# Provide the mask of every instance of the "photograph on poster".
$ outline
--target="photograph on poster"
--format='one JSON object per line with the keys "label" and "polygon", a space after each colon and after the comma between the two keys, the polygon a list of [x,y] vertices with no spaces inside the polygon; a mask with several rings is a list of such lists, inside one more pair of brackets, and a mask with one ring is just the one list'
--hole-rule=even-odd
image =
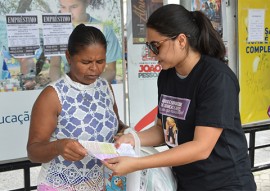
{"label": "photograph on poster", "polygon": [[[9,0],[11,1],[0,0],[0,92],[20,91],[42,89],[52,81],[59,79],[63,73],[69,72],[68,62],[64,59],[64,53],[65,45],[60,45],[68,43],[58,42],[61,44],[49,42],[48,39],[44,39],[44,24],[41,17],[46,14],[55,14],[59,15],[64,14],[71,14],[73,28],[80,23],[83,23],[102,28],[108,43],[107,47],[106,62],[107,64],[102,77],[106,78],[111,84],[122,83],[123,79],[122,62],[122,28],[121,1],[111,0],[98,1],[92,0],[70,0],[66,1],[62,0],[34,0],[30,1],[24,0]],[[7,25],[7,15],[12,15],[22,17],[32,15],[38,18],[38,24],[21,23],[11,26]],[[56,39],[56,33],[63,31],[62,26],[65,27],[63,23],[59,27],[54,29],[55,35],[48,28],[48,22],[45,27],[45,33]],[[51,50],[48,52],[44,51],[44,45],[48,45],[45,50]],[[38,34],[38,40],[35,39]],[[25,34],[21,32],[24,30]],[[31,31],[38,31],[34,33]]]}
{"label": "photograph on poster", "polygon": [[194,11],[201,11],[206,14],[206,15],[210,20],[213,26],[218,32],[222,37],[223,35],[222,16],[221,1],[223,0],[192,0],[191,10]]}

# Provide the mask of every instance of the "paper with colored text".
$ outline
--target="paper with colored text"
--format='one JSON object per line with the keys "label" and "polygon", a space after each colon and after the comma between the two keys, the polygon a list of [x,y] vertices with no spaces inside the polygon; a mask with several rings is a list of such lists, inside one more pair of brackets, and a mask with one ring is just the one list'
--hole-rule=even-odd
{"label": "paper with colored text", "polygon": [[112,158],[119,156],[131,156],[135,157],[136,156],[135,152],[133,148],[130,144],[121,144],[119,148],[116,148],[114,144],[114,143],[99,142],[93,141],[83,141],[81,140],[79,141],[82,145],[88,152],[88,154],[93,156],[101,160]]}

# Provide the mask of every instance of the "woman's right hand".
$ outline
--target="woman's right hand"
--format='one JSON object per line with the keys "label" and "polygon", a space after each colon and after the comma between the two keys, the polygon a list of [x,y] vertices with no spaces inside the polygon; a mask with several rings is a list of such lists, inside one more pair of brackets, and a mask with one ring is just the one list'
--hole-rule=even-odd
{"label": "woman's right hand", "polygon": [[139,157],[131,157],[119,156],[121,157],[117,157],[103,160],[102,163],[108,168],[113,171],[113,176],[123,176],[129,173],[139,170],[141,170],[141,165],[138,165],[138,163],[141,158]]}
{"label": "woman's right hand", "polygon": [[58,153],[60,155],[66,160],[73,161],[77,161],[81,160],[88,154],[87,151],[78,141],[70,139],[61,139],[55,141],[55,146]]}
{"label": "woman's right hand", "polygon": [[115,147],[118,148],[119,148],[122,143],[132,144],[130,145],[134,146],[135,144],[134,138],[132,134],[128,133],[129,134],[117,134],[114,138],[115,142],[113,143],[115,143]]}

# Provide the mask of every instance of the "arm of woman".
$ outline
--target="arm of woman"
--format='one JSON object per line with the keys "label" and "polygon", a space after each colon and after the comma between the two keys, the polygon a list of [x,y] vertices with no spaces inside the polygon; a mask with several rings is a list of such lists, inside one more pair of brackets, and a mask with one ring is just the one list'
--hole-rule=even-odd
{"label": "arm of woman", "polygon": [[150,128],[143,131],[141,131],[137,133],[140,139],[141,145],[142,146],[158,146],[164,143],[165,142],[164,133],[163,131],[161,119],[157,119],[156,124]]}
{"label": "arm of woman", "polygon": [[[150,168],[160,167],[167,166],[176,166],[188,164],[197,161],[207,159],[214,147],[216,143],[222,132],[222,128],[209,127],[201,126],[197,126],[195,132],[194,139],[191,141],[165,151],[156,154],[138,158],[134,157],[119,157],[106,160],[104,164],[113,171],[114,175],[122,175],[133,172],[139,170]],[[153,135],[151,135],[151,138],[152,140]],[[149,136],[148,139],[150,140]]]}
{"label": "arm of woman", "polygon": [[38,162],[43,163],[48,162],[57,156],[61,155],[67,160],[75,161],[76,160],[81,160],[87,153],[85,149],[77,141],[70,139],[66,139],[58,140],[50,142],[50,138],[56,127],[57,126],[58,116],[61,111],[61,106],[57,94],[53,88],[49,86],[50,87],[45,88],[38,97],[33,106],[32,111],[30,125],[28,141],[27,146],[28,158],[33,162]]}
{"label": "arm of woman", "polygon": [[[161,121],[162,120],[158,119],[155,125],[143,131],[137,132],[138,136],[140,140],[141,146],[158,146],[164,143],[164,135],[163,130],[161,125]],[[134,146],[135,144],[133,135],[129,133],[115,138],[115,143],[116,147],[118,147],[123,143],[128,143]],[[152,138],[149,138],[150,137]]]}
{"label": "arm of woman", "polygon": [[156,156],[149,156],[141,159],[140,163],[146,168],[158,167],[167,166],[176,166],[188,164],[194,162],[201,160],[207,159],[211,153],[221,134],[223,130],[222,128],[211,127],[201,126],[197,126],[195,130],[194,138],[192,141],[185,143],[173,148],[157,154]]}

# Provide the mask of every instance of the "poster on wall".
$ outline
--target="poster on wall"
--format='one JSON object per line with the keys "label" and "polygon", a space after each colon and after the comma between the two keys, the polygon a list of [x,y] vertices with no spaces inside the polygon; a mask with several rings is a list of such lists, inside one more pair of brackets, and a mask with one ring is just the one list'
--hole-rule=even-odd
{"label": "poster on wall", "polygon": [[163,5],[163,0],[131,0],[132,6],[131,4],[132,14],[132,25],[133,43],[136,44],[142,44],[146,42],[146,23],[148,18],[152,13],[155,10]]}
{"label": "poster on wall", "polygon": [[[226,2],[223,0],[192,0],[191,3],[191,11],[200,11],[204,13],[209,19],[216,31],[219,33],[223,40],[226,50],[225,60],[227,61],[228,65],[230,65],[228,57],[228,45],[229,47],[228,40],[227,28],[226,7]],[[234,64],[236,63],[231,63]]]}
{"label": "poster on wall", "polygon": [[40,45],[39,37],[39,33],[37,25],[38,23],[38,19],[36,15],[28,15],[16,14],[12,15],[6,15],[7,34],[8,44],[8,52],[16,58],[21,58],[34,56],[36,50],[39,49]]}
{"label": "poster on wall", "polygon": [[[157,95],[157,80],[161,67],[155,59],[155,58],[150,56],[150,50],[146,47],[145,43],[146,39],[146,30],[145,25],[150,13],[146,11],[151,9],[151,13],[152,12],[162,5],[161,1],[156,1],[146,0],[142,1],[136,0],[132,0],[130,3],[128,0],[127,19],[127,38],[128,60],[128,80],[129,94],[130,126],[137,131],[143,130],[151,126],[154,122],[156,117],[157,111],[157,104],[158,100]],[[143,24],[144,30],[144,35],[138,36],[140,30],[139,29],[138,24],[141,20],[135,14],[143,1],[144,3],[142,9],[145,13],[144,16],[148,16],[144,20]],[[142,38],[139,40],[137,39]]]}
{"label": "poster on wall", "polygon": [[50,56],[65,55],[65,51],[67,50],[67,45],[68,39],[73,29],[72,22],[71,14],[68,14],[61,13],[57,14],[42,14],[42,22],[43,38],[44,46],[43,44],[44,54],[46,56]]}
{"label": "poster on wall", "polygon": [[[66,0],[34,0],[30,1],[26,0],[0,0],[0,106],[0,162],[26,157],[26,145],[32,106],[39,93],[51,82],[58,79],[69,70],[63,51],[67,43],[67,37],[74,27],[81,23],[87,25],[102,26],[103,32],[108,42],[107,48],[109,50],[106,55],[106,67],[102,76],[111,82],[119,112],[120,119],[124,120],[124,102],[125,100],[123,90],[122,43],[122,1],[116,0],[90,1],[78,0],[64,1]],[[11,42],[17,40],[21,40],[16,45],[16,52],[11,52],[15,49]],[[25,39],[25,45],[33,48],[27,50],[23,45]],[[81,4],[82,9],[78,9],[75,5]],[[16,24],[6,21],[14,21],[18,17]],[[56,40],[61,32],[61,39]],[[28,21],[31,20],[31,24],[21,21]],[[56,20],[58,22],[57,27],[54,26]]]}
{"label": "poster on wall", "polygon": [[200,11],[204,13],[209,19],[211,22],[213,26],[220,35],[223,36],[223,32],[222,17],[222,0],[192,0],[191,5],[191,10],[194,11]]}
{"label": "poster on wall", "polygon": [[[0,86],[1,92],[14,91],[15,88],[18,91],[43,89],[49,83],[59,78],[62,74],[67,72],[69,68],[63,52],[66,47],[68,36],[71,31],[66,25],[71,22],[74,27],[81,23],[88,25],[102,25],[104,29],[104,33],[108,41],[108,46],[109,50],[106,56],[107,66],[103,75],[106,78],[113,84],[123,83],[122,54],[122,32],[121,5],[121,1],[111,1],[107,0],[101,1],[94,1],[90,4],[83,0],[71,1],[57,0],[57,2],[52,0],[44,1],[33,0],[30,4],[25,0],[12,0],[8,1],[0,0],[0,70]],[[57,19],[58,25],[49,28],[49,20],[44,20],[46,17],[51,19],[51,26],[56,23],[48,14],[55,14]],[[74,5],[77,2],[84,4],[83,8],[78,11]],[[62,17],[61,14],[70,14],[71,20],[66,17]],[[61,34],[61,37],[56,38],[56,34]],[[56,48],[61,51],[51,52]],[[53,34],[54,38],[46,38],[50,36]]]}
{"label": "poster on wall", "polygon": [[239,78],[241,90],[240,93],[240,110],[242,123],[247,126],[251,124],[266,124],[270,123],[270,74],[270,42],[269,38],[270,34],[270,22],[268,18],[270,17],[270,0],[260,0],[256,1],[248,0],[238,0],[238,16],[239,60]]}

